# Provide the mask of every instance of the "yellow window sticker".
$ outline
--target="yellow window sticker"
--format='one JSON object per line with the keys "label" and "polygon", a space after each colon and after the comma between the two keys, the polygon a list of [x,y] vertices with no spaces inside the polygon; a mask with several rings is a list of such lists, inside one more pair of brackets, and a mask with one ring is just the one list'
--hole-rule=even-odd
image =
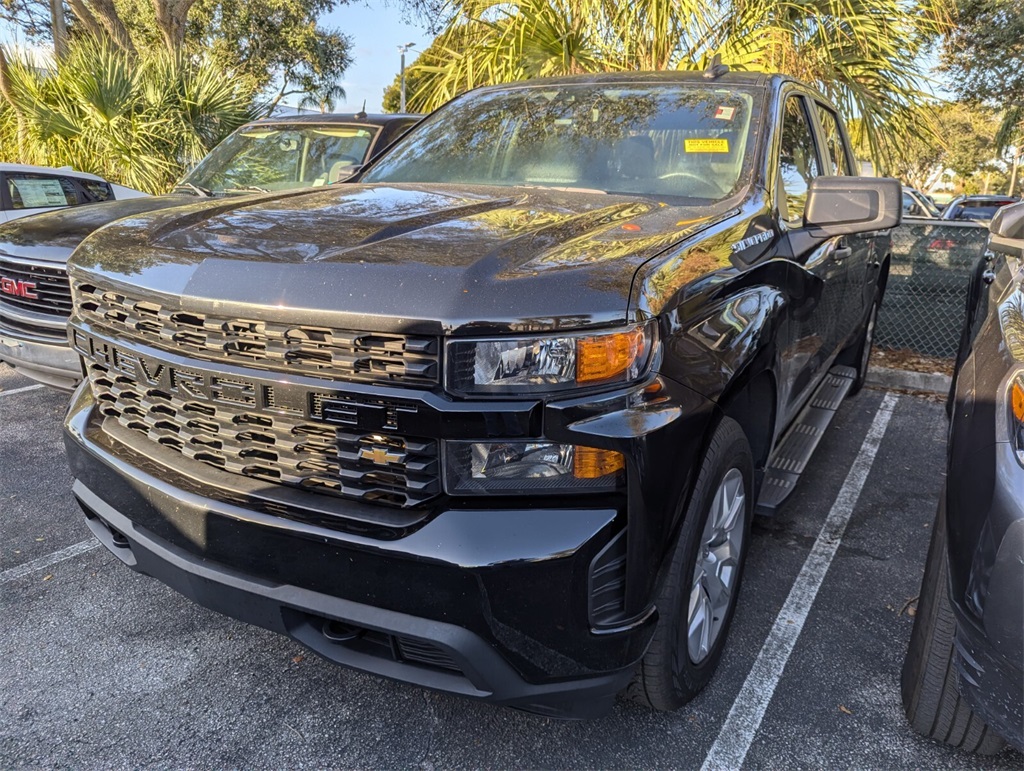
{"label": "yellow window sticker", "polygon": [[684,150],[688,153],[729,153],[729,143],[727,138],[702,138],[700,139],[684,139]]}

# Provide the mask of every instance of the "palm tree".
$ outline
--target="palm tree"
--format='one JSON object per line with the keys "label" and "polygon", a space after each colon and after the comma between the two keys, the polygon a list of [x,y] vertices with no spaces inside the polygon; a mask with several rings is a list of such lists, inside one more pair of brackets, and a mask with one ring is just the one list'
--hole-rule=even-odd
{"label": "palm tree", "polygon": [[252,94],[239,90],[220,68],[205,60],[198,61],[161,49],[138,55],[104,42],[83,38],[73,43],[56,71],[41,71],[22,62],[0,58],[0,156],[4,160],[36,163],[52,166],[70,165],[140,190],[157,193],[166,191],[187,167],[205,156],[221,139],[251,117]]}
{"label": "palm tree", "polygon": [[345,100],[347,95],[343,87],[339,84],[323,84],[305,95],[299,103],[300,108],[317,107],[321,113],[334,112],[338,100]]}
{"label": "palm tree", "polygon": [[901,139],[932,131],[928,113],[919,106],[929,97],[919,58],[931,41],[949,27],[952,0],[724,0],[712,4],[702,0],[527,0],[463,0],[449,25],[410,69],[418,84],[409,101],[412,110],[429,111],[468,88],[540,76],[622,70],[703,69],[716,53],[735,70],[789,73],[818,87],[850,117],[857,116],[862,137],[876,162],[883,162],[897,150]]}

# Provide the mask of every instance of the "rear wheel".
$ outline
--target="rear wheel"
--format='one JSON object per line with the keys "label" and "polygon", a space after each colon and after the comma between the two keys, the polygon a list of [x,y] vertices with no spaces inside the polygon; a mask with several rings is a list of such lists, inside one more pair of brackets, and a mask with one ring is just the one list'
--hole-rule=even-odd
{"label": "rear wheel", "polygon": [[938,516],[934,525],[911,640],[902,671],[902,697],[905,710],[913,728],[921,734],[971,752],[993,755],[1003,749],[1005,742],[990,729],[965,701],[960,693],[959,678],[954,661],[954,639],[956,631],[956,620],[947,594],[948,570],[946,551],[946,531],[943,517]]}
{"label": "rear wheel", "polygon": [[748,440],[737,422],[724,417],[717,427],[704,458],[657,606],[660,620],[654,638],[626,693],[631,699],[657,710],[673,711],[692,699],[710,680],[721,658],[735,606],[748,545],[753,505],[753,467]]}

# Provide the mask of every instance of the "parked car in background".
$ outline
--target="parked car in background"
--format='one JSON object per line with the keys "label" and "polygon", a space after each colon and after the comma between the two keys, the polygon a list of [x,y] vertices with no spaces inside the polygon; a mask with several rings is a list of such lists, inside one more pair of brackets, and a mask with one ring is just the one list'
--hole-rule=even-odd
{"label": "parked car in background", "polygon": [[8,163],[0,163],[0,222],[5,222],[40,213],[88,204],[145,197],[146,193],[109,182],[97,175],[76,171],[69,167],[56,168]]}
{"label": "parked car in background", "polygon": [[243,126],[218,145],[175,187],[175,191],[206,195],[217,195],[290,190],[334,184],[352,175],[420,120],[416,115],[371,115],[321,114],[264,119]]}
{"label": "parked car in background", "polygon": [[930,198],[914,188],[903,187],[902,204],[903,212],[903,216],[916,217],[937,218],[941,218],[941,211]]}
{"label": "parked car in background", "polygon": [[901,218],[901,187],[896,180],[854,176],[854,156],[838,110],[821,94],[787,77],[728,72],[719,64],[706,73],[626,73],[531,81],[471,91],[433,113],[349,186],[159,212],[115,222],[82,243],[70,262],[74,307],[70,336],[88,371],[67,412],[65,437],[76,493],[91,529],[117,559],[211,608],[290,636],[333,662],[404,681],[550,715],[587,718],[609,709],[619,691],[658,711],[675,709],[696,695],[715,673],[733,616],[755,511],[772,512],[785,500],[843,398],[863,385],[889,264],[889,233]]}
{"label": "parked car in background", "polygon": [[[420,120],[416,115],[370,115],[362,114],[315,115],[259,120],[241,127],[223,141],[175,186],[172,194],[72,208],[41,214],[0,228],[0,358],[40,383],[69,390],[82,379],[79,357],[67,345],[66,323],[72,306],[65,266],[67,258],[83,239],[97,229],[117,219],[207,199],[271,191],[278,192],[325,186],[345,180]],[[75,182],[76,189],[93,190],[97,196],[110,187],[116,195],[117,188],[101,181]],[[46,181],[53,190],[70,182]],[[11,182],[27,191],[26,182]]]}
{"label": "parked car in background", "polygon": [[956,197],[943,209],[942,218],[949,220],[965,220],[985,223],[989,222],[1002,207],[1018,202],[1020,199],[1015,197],[996,195],[973,195]]}
{"label": "parked car in background", "polygon": [[1024,458],[1024,204],[1002,207],[992,221],[988,255],[980,261],[968,292],[968,309],[950,401],[951,422],[948,441],[948,471],[932,533],[912,636],[902,675],[903,702],[913,726],[925,735],[971,751],[987,754],[998,752],[1007,741],[1024,752]]}

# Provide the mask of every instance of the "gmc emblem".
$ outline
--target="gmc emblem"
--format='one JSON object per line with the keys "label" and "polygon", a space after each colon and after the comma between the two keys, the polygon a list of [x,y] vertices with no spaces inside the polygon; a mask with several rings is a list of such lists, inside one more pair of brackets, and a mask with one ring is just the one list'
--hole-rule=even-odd
{"label": "gmc emblem", "polygon": [[22,280],[18,280],[6,277],[0,277],[0,293],[27,299],[38,299],[38,295],[33,292],[37,288],[35,283]]}

